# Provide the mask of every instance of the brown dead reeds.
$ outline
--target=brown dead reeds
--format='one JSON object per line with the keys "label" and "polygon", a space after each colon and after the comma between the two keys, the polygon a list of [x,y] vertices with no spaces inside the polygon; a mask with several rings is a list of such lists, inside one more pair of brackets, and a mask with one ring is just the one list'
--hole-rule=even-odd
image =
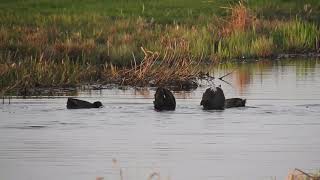
{"label": "brown dead reeds", "polygon": [[74,42],[73,40],[69,39],[65,42],[56,42],[53,48],[53,52],[52,54],[61,58],[63,58],[64,55],[72,60],[82,59],[84,55],[92,54],[94,51],[96,45],[95,44],[93,41],[94,40],[90,40],[82,42]]}
{"label": "brown dead reeds", "polygon": [[93,82],[98,79],[99,74],[97,67],[89,64],[83,65],[70,61],[72,60],[64,59],[58,62],[52,61],[45,59],[42,54],[40,57],[21,59],[19,63],[15,63],[9,60],[6,62],[1,62],[0,67],[1,71],[0,72],[1,77],[0,80],[0,92],[4,93],[9,91],[18,93],[22,91],[20,90],[26,91],[31,90],[35,88],[50,87],[59,87],[76,86],[84,82]]}
{"label": "brown dead reeds", "polygon": [[112,65],[109,65],[107,69],[105,74],[110,81],[121,85],[142,86],[170,86],[181,89],[189,89],[197,87],[197,77],[198,71],[197,67],[200,63],[196,64],[190,57],[186,56],[180,56],[174,53],[174,51],[167,49],[164,55],[162,56],[157,52],[153,52],[140,47],[144,54],[144,57],[140,64],[136,64],[135,58],[131,68],[127,68],[119,69]]}
{"label": "brown dead reeds", "polygon": [[239,1],[236,5],[228,7],[223,7],[230,11],[230,15],[226,22],[224,27],[222,29],[222,35],[226,36],[227,35],[228,35],[235,31],[242,31],[242,32],[254,27],[256,19],[256,18],[251,11],[245,4],[243,1]]}
{"label": "brown dead reeds", "polygon": [[294,169],[293,171],[289,172],[287,179],[288,180],[320,180],[320,175],[318,174],[307,173],[299,169]]}
{"label": "brown dead reeds", "polygon": [[66,87],[70,86],[74,87],[86,83],[99,83],[104,84],[113,83],[122,86],[132,86],[136,87],[155,86],[168,86],[178,90],[189,90],[197,87],[198,74],[200,70],[199,66],[201,61],[195,62],[191,56],[183,55],[177,53],[173,50],[168,48],[162,56],[159,52],[154,52],[141,47],[144,57],[140,63],[137,62],[133,53],[133,59],[131,67],[122,67],[108,63],[104,65],[94,65],[87,63],[78,63],[71,59],[65,59],[54,61],[47,60],[44,55],[34,58],[22,60],[18,63],[14,63],[10,59],[6,62],[0,63],[1,87],[1,94],[8,92],[16,92],[19,94],[27,95],[35,89],[46,87]]}

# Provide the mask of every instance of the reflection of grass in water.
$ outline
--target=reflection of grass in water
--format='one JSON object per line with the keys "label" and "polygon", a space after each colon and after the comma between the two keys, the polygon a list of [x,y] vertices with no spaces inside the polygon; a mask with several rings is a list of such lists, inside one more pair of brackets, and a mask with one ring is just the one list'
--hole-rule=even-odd
{"label": "reflection of grass in water", "polygon": [[314,75],[315,71],[320,68],[319,65],[319,59],[315,58],[304,58],[300,59],[295,59],[294,61],[289,59],[287,60],[282,60],[277,62],[277,63],[280,67],[284,67],[288,66],[295,67],[295,72],[298,78],[306,78],[307,76]]}
{"label": "reflection of grass in water", "polygon": [[[229,75],[230,77],[223,78],[224,80],[236,87],[240,91],[246,89],[246,86],[252,82],[253,76],[257,76],[257,78],[263,80],[265,72],[271,71],[272,69],[276,69],[272,72],[276,75],[275,78],[280,78],[282,74],[276,74],[285,71],[289,73],[296,73],[296,78],[303,78],[314,77],[316,70],[320,68],[318,59],[311,58],[311,59],[308,58],[304,59],[285,59],[278,61],[268,60],[252,61],[248,61],[244,63],[226,63],[216,64],[215,67],[208,67],[201,70],[207,72],[211,72],[218,71],[223,74],[226,74],[233,71],[233,73]],[[288,67],[289,68],[294,71],[288,71]],[[215,73],[217,79],[218,77],[217,73]]]}
{"label": "reflection of grass in water", "polygon": [[316,69],[319,65],[319,63],[317,59],[310,59],[308,60],[299,60],[295,63],[296,69],[296,73],[297,77],[304,77],[306,76],[314,73]]}

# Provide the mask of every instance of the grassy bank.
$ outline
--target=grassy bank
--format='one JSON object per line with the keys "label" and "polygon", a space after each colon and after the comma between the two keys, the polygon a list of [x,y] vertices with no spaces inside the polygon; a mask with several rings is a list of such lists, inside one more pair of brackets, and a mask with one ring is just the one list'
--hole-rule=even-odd
{"label": "grassy bank", "polygon": [[288,2],[283,0],[242,2],[234,1],[205,1],[197,2],[190,0],[158,1],[128,0],[110,0],[106,1],[98,0],[67,1],[57,0],[53,2],[46,0],[27,0],[23,1],[17,0],[6,1],[2,0],[0,4],[1,11],[0,16],[0,67],[1,73],[0,84],[2,91],[19,87],[52,86],[64,86],[77,85],[81,83],[99,82],[135,85],[164,84],[186,80],[193,80],[198,72],[195,67],[201,62],[218,62],[233,59],[274,57],[282,53],[300,53],[319,52],[319,32],[320,2],[313,0],[301,2]]}

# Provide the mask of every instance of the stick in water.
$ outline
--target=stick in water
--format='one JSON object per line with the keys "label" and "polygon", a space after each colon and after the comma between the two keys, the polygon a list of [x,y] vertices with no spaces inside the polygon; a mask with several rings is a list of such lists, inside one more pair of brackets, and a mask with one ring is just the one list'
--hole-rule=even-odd
{"label": "stick in water", "polygon": [[222,80],[223,78],[231,74],[235,71],[235,69],[230,72],[218,78],[218,79]]}

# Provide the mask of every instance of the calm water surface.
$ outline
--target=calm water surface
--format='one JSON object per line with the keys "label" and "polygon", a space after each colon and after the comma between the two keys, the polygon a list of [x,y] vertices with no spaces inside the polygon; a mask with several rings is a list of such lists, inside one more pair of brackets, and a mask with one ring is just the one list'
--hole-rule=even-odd
{"label": "calm water surface", "polygon": [[115,180],[146,180],[154,172],[160,173],[161,179],[180,180],[231,180],[235,179],[240,180],[285,179],[289,170],[297,167],[309,171],[320,170],[320,61],[313,59],[308,60],[262,61],[252,63],[230,64],[221,65],[212,71],[216,78],[234,69],[234,73],[225,78],[226,82],[215,80],[216,85],[222,84],[226,97],[246,97],[248,107],[229,109],[222,111],[203,111],[199,105],[205,86],[190,92],[174,92],[177,99],[177,110],[173,112],[155,112],[152,105],[154,89],[128,90],[111,89],[79,92],[79,97],[89,101],[101,100],[105,107],[101,109],[79,110],[67,110],[65,106],[67,101],[66,97],[34,99],[13,99],[11,104],[0,104],[0,180],[63,180],[93,180],[97,177]]}

